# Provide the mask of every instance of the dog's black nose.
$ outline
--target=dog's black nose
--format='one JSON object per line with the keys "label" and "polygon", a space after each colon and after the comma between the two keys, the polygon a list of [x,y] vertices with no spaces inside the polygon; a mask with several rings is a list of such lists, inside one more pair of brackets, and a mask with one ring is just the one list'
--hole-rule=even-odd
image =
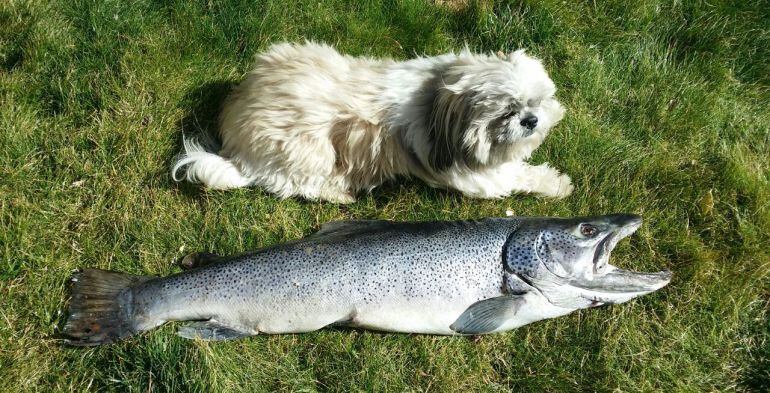
{"label": "dog's black nose", "polygon": [[529,129],[534,129],[536,126],[538,122],[538,118],[533,115],[529,115],[521,119],[520,124],[524,127],[525,127]]}

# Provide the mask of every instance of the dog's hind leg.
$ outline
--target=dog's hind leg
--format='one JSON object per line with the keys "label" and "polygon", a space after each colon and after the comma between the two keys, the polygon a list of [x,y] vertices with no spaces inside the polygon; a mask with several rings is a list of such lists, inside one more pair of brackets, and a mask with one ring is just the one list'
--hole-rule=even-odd
{"label": "dog's hind leg", "polygon": [[326,180],[326,181],[320,190],[320,199],[336,203],[345,204],[352,203],[356,200],[351,191],[349,190],[348,183],[342,176],[333,176]]}
{"label": "dog's hind leg", "polygon": [[356,199],[349,193],[344,191],[325,188],[321,190],[320,199],[335,203],[344,204],[354,203]]}
{"label": "dog's hind leg", "polygon": [[354,196],[345,187],[344,182],[335,181],[335,177],[318,176],[304,176],[298,175],[289,178],[290,180],[283,184],[281,189],[282,197],[296,195],[309,200],[319,200],[345,204],[355,202]]}

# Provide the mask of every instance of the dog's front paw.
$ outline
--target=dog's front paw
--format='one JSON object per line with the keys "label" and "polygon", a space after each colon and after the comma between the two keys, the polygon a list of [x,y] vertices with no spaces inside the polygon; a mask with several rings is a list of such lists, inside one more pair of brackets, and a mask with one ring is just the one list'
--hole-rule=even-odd
{"label": "dog's front paw", "polygon": [[569,176],[554,171],[553,176],[549,176],[548,179],[543,181],[540,188],[536,192],[544,196],[560,199],[565,197],[571,194],[574,188],[574,187]]}
{"label": "dog's front paw", "polygon": [[569,176],[562,174],[560,174],[557,178],[558,187],[554,196],[557,198],[563,198],[569,195],[574,191],[574,187]]}

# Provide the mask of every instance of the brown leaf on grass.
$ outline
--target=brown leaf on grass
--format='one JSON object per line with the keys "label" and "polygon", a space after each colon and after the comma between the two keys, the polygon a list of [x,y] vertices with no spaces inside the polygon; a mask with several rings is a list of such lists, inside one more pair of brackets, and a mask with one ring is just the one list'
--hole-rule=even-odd
{"label": "brown leaf on grass", "polygon": [[702,197],[700,201],[700,210],[703,215],[711,215],[713,211],[714,205],[713,189],[709,189]]}

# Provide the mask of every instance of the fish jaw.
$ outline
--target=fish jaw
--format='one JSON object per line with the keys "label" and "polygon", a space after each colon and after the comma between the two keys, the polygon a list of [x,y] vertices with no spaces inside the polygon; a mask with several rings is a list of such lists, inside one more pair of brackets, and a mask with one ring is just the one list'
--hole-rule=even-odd
{"label": "fish jaw", "polygon": [[581,297],[592,300],[593,302],[603,304],[617,304],[626,302],[636,297],[651,293],[664,287],[672,280],[672,273],[668,270],[652,273],[645,273],[632,271],[618,268],[611,266],[609,271],[604,275],[597,277],[590,281],[573,282],[571,285],[580,289]]}
{"label": "fish jaw", "polygon": [[636,297],[651,293],[666,286],[671,280],[673,274],[669,271],[662,271],[654,273],[638,272],[619,268],[609,263],[610,254],[620,241],[630,236],[638,230],[642,223],[641,217],[634,215],[614,215],[608,220],[614,227],[611,231],[597,246],[595,254],[594,266],[606,266],[600,271],[594,271],[590,278],[582,277],[570,279],[568,284],[578,289],[582,297],[592,301],[592,305],[611,304],[623,303]]}

